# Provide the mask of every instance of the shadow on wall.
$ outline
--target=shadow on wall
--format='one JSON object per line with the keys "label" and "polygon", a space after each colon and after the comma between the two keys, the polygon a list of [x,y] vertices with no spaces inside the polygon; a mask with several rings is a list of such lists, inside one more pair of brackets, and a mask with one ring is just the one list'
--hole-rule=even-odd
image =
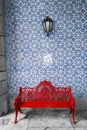
{"label": "shadow on wall", "polygon": [[78,110],[87,110],[87,98],[75,98],[75,108],[76,112]]}
{"label": "shadow on wall", "polygon": [[75,116],[77,117],[77,121],[78,121],[82,120],[87,119],[87,98],[77,98],[79,99],[75,99]]}

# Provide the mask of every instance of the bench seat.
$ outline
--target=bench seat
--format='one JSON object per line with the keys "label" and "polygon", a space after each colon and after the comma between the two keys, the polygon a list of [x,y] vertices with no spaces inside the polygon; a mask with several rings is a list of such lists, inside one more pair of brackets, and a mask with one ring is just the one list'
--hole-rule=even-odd
{"label": "bench seat", "polygon": [[[66,102],[62,101],[64,102],[61,101],[57,102],[59,101],[48,102],[34,101],[33,102],[31,101],[27,102],[23,102],[20,104],[20,108],[24,108],[22,107],[29,108],[70,108],[70,102]],[[72,106],[72,105],[71,104],[71,106]]]}

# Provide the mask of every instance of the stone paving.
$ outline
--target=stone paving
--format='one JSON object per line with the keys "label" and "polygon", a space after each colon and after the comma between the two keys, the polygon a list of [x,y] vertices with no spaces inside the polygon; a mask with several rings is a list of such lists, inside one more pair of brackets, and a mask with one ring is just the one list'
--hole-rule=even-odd
{"label": "stone paving", "polygon": [[75,111],[75,119],[77,120],[77,124],[76,125],[72,125],[71,120],[71,115],[67,109],[66,110],[62,109],[64,110],[56,109],[23,109],[23,114],[19,113],[18,117],[18,121],[17,124],[14,124],[14,112],[10,112],[10,113],[4,116],[0,117],[0,130],[69,130],[67,129],[72,130],[87,130],[87,111],[86,109],[82,110]]}

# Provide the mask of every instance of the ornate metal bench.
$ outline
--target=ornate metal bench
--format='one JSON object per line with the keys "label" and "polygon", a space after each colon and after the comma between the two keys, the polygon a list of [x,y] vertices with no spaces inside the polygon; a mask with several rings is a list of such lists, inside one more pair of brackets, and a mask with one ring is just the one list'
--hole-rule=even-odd
{"label": "ornate metal bench", "polygon": [[71,113],[72,113],[72,123],[75,124],[74,113],[74,104],[75,102],[73,97],[72,96],[71,87],[61,87],[63,88],[59,87],[57,88],[52,85],[49,81],[43,80],[45,81],[41,81],[35,88],[24,88],[20,87],[19,90],[17,97],[15,98],[13,102],[15,110],[15,118],[14,123],[18,122],[17,121],[17,117],[19,110],[21,113],[21,108],[69,108]]}

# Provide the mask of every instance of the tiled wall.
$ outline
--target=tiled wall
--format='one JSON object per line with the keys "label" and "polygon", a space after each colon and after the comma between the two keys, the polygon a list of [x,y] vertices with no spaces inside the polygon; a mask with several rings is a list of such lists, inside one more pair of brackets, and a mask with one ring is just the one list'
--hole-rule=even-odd
{"label": "tiled wall", "polygon": [[[8,83],[9,95],[14,97],[17,93],[18,88],[20,85],[25,86],[30,86],[32,87],[38,84],[40,81],[45,79],[51,81],[53,85],[57,86],[55,87],[62,86],[66,86],[70,85],[72,86],[73,94],[75,97],[87,97],[87,1],[85,0],[4,0],[5,2],[5,13],[6,35],[6,47],[7,61]],[[42,24],[42,20],[47,16],[48,16],[52,18],[54,22],[54,27],[53,31],[48,38],[45,33],[44,35]]]}

